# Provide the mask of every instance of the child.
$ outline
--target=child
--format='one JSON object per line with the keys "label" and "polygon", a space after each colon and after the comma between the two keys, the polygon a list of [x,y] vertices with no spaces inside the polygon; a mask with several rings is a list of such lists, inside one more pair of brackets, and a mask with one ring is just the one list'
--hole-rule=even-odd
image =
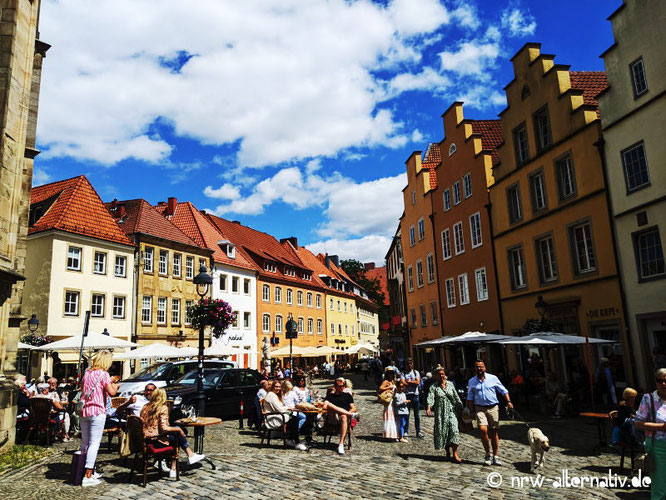
{"label": "child", "polygon": [[403,436],[408,433],[409,417],[409,403],[404,391],[407,385],[407,383],[403,380],[396,385],[396,388],[393,401],[398,422],[398,428],[399,442],[408,442],[408,439]]}

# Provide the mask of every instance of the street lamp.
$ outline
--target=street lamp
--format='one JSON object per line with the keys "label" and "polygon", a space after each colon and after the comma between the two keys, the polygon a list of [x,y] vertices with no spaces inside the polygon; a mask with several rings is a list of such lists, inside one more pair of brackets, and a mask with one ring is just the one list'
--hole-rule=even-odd
{"label": "street lamp", "polygon": [[[200,325],[199,330],[198,362],[197,369],[197,386],[196,407],[197,417],[203,417],[205,410],[205,396],[203,386],[204,369],[203,365],[204,349],[204,325]],[[208,292],[213,282],[213,278],[207,271],[206,265],[202,262],[200,266],[199,272],[193,279],[198,294],[201,302]],[[203,441],[203,427],[197,426],[195,429],[195,441],[199,440]],[[201,449],[203,442],[197,443],[197,449]],[[197,432],[201,428],[201,436]]]}
{"label": "street lamp", "polygon": [[543,322],[545,315],[547,311],[548,305],[543,299],[543,295],[539,295],[538,298],[537,302],[535,303],[535,307],[540,315],[541,317],[542,322]]}
{"label": "street lamp", "polygon": [[29,331],[34,334],[39,327],[40,322],[37,318],[37,314],[33,313],[27,323]]}
{"label": "street lamp", "polygon": [[293,339],[297,337],[298,331],[296,322],[293,319],[293,315],[289,312],[288,320],[285,325],[285,338],[289,339],[290,343],[290,353],[289,355],[290,359],[290,363],[289,367],[290,371],[290,374],[293,374],[294,367],[293,366],[293,352],[292,354],[293,346]]}

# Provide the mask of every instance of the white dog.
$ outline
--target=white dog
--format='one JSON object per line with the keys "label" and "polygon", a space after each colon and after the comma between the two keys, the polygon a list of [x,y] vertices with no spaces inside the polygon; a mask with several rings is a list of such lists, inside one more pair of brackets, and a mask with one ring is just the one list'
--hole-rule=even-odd
{"label": "white dog", "polygon": [[550,447],[549,440],[539,428],[530,428],[527,433],[527,437],[531,452],[531,472],[534,473],[537,468],[542,468],[544,463],[544,453],[548,451]]}

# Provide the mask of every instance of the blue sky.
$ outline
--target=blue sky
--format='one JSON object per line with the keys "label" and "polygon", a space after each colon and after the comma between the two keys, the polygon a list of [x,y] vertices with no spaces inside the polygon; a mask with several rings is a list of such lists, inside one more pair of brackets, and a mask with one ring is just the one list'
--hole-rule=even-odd
{"label": "blue sky", "polygon": [[402,210],[401,189],[405,186],[404,162],[411,153],[443,138],[440,114],[455,100],[464,100],[466,118],[495,118],[506,103],[502,89],[513,77],[509,59],[525,42],[542,42],[542,51],[557,55],[556,63],[570,64],[574,70],[603,70],[603,62],[598,56],[614,41],[607,17],[621,1],[413,0],[369,1],[301,0],[202,0],[195,3],[145,0],[102,2],[87,0],[44,0],[40,30],[42,40],[53,45],[44,63],[37,144],[42,151],[35,164],[35,185],[85,173],[105,200],[143,197],[153,204],[172,196],[279,237],[294,236],[314,250],[366,261],[382,261]]}

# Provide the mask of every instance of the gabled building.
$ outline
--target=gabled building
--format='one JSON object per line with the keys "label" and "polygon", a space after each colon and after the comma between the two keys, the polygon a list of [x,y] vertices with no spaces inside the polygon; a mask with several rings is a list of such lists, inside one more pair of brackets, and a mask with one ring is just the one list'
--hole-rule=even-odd
{"label": "gabled building", "polygon": [[[133,331],[135,245],[118,226],[85,175],[33,188],[31,195],[27,252],[24,309],[30,314],[36,314],[40,322],[39,333],[58,340],[83,332],[85,312],[90,311],[89,331],[100,333],[106,330],[113,337],[131,340]],[[78,353],[60,353],[61,363],[33,356],[33,373],[40,374],[47,371],[58,378],[72,374],[77,370]],[[118,375],[123,375],[119,363],[111,369]],[[22,325],[22,334],[29,334],[27,325]]]}
{"label": "gabled building", "polygon": [[156,209],[181,230],[198,245],[212,251],[212,267],[210,271],[213,277],[212,298],[226,301],[237,313],[237,321],[222,337],[213,341],[230,347],[238,353],[232,357],[240,367],[257,368],[257,294],[256,281],[257,269],[245,252],[222,233],[190,202],[174,203],[175,198],[170,198],[168,202],[158,204]]}
{"label": "gabled building", "polygon": [[664,243],[666,239],[666,181],[664,127],[666,112],[666,52],[663,47],[664,29],[666,22],[666,3],[658,0],[627,0],[609,17],[616,41],[602,54],[609,86],[599,97],[606,169],[613,222],[624,290],[628,327],[630,334],[630,350],[634,355],[638,386],[651,387],[654,370],[659,366],[660,353],[666,353],[666,309],[663,302],[666,291],[666,268],[664,256]]}
{"label": "gabled building", "polygon": [[[623,348],[603,347],[596,353],[609,358],[618,388],[630,381],[631,366],[627,355],[628,347],[616,261],[614,255],[606,186],[600,152],[597,147],[602,137],[596,95],[607,86],[604,72],[570,71],[569,65],[555,64],[553,55],[541,53],[540,44],[528,43],[512,59],[515,77],[505,88],[508,106],[500,115],[504,143],[498,147],[499,161],[492,166],[495,182],[490,188],[494,242],[503,321],[503,334],[519,333],[526,320],[540,318],[535,305],[541,296],[547,305],[545,314],[557,331],[618,341]],[[563,360],[554,358],[550,362],[559,365]],[[559,366],[555,371],[565,373],[564,366]]]}
{"label": "gabled building", "polygon": [[[134,341],[141,344],[148,344],[159,341],[181,346],[198,346],[198,331],[192,328],[186,313],[188,307],[200,299],[193,281],[202,263],[210,270],[213,251],[198,244],[144,199],[120,201],[114,200],[106,205],[119,227],[137,247],[139,256],[135,273],[136,286],[135,290],[136,300]],[[175,210],[176,200],[170,199],[170,209]]]}
{"label": "gabled building", "polygon": [[383,301],[381,304],[377,304],[379,308],[378,313],[378,340],[383,339],[386,344],[389,335],[390,329],[389,302],[387,268],[384,266],[377,267],[374,262],[369,262],[364,264],[366,278],[372,281],[376,281],[383,296]]}
{"label": "gabled building", "polygon": [[409,335],[408,319],[406,306],[404,266],[401,237],[401,223],[397,229],[385,258],[387,273],[388,300],[390,325],[388,338],[384,343],[380,343],[382,350],[391,349],[395,355],[397,359],[403,359],[410,356],[411,351]]}

